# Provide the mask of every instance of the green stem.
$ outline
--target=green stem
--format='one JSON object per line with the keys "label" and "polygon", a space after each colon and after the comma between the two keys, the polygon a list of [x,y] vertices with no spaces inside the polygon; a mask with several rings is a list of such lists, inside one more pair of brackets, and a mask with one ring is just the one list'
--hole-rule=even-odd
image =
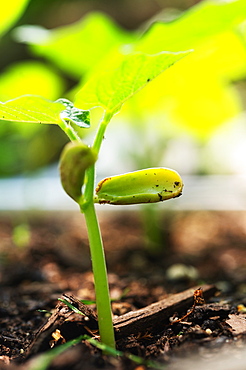
{"label": "green stem", "polygon": [[81,139],[73,128],[73,127],[66,123],[67,122],[61,121],[59,124],[60,127],[65,133],[69,138],[72,141],[76,141],[81,142]]}
{"label": "green stem", "polygon": [[102,240],[94,205],[93,199],[82,212],[84,212],[85,217],[87,226],[90,249],[94,279],[96,298],[96,302],[98,315],[98,319],[99,331],[101,342],[107,345],[112,348],[115,348],[115,342],[113,325],[110,301],[109,291],[105,258]]}
{"label": "green stem", "polygon": [[[95,171],[95,164],[86,170],[86,175],[87,181],[84,193],[83,202],[81,205],[81,212],[84,213],[87,227],[90,249],[94,279],[98,317],[99,330],[101,341],[112,348],[115,348],[115,342],[113,325],[110,300],[106,264],[104,251],[99,224],[97,218],[94,203],[94,193]],[[112,116],[112,115],[106,113],[104,118],[101,122],[93,144],[93,149],[98,153],[99,153],[106,128]]]}
{"label": "green stem", "polygon": [[108,112],[106,112],[101,122],[100,122],[98,131],[93,144],[93,149],[98,153],[99,153],[103,138],[104,138],[105,131],[107,127],[107,126],[111,119],[113,115],[112,113]]}
{"label": "green stem", "polygon": [[[92,166],[86,170],[86,174],[87,182],[85,187],[83,204],[81,205],[81,209],[83,212],[86,208],[88,203],[90,203],[94,198],[95,173],[95,166]],[[110,121],[112,117],[112,113],[106,113],[103,118],[99,125],[99,127],[93,144],[92,147],[95,151],[98,154],[100,150],[101,146],[107,126]]]}

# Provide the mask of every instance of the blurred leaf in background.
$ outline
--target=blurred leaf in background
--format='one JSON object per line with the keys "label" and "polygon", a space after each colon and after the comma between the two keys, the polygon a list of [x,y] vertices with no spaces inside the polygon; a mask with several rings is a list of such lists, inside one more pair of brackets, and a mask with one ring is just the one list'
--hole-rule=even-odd
{"label": "blurred leaf in background", "polygon": [[123,29],[119,26],[109,17],[105,14],[96,12],[87,15],[80,21],[74,24],[65,26],[51,30],[46,30],[39,27],[31,26],[24,26],[17,29],[16,36],[18,40],[29,44],[31,52],[38,56],[41,56],[52,62],[73,78],[79,79],[90,70],[94,68],[104,57],[109,55],[113,49],[121,48],[125,44],[132,42],[134,39],[134,33]]}
{"label": "blurred leaf in background", "polygon": [[61,76],[51,67],[41,62],[33,60],[27,60],[12,64],[0,74],[0,101],[4,101],[18,97],[18,96],[28,94],[39,95],[51,100],[57,99],[65,89],[65,83]]}
{"label": "blurred leaf in background", "polygon": [[0,34],[1,36],[8,31],[9,28],[13,26],[14,22],[15,23],[25,10],[30,0],[13,0],[9,1],[6,1],[2,2],[1,6],[0,19]]}

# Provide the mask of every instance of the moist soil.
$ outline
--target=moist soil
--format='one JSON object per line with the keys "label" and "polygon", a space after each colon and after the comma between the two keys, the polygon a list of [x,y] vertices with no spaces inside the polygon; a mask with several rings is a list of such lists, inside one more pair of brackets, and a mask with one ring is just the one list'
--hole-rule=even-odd
{"label": "moist soil", "polygon": [[[218,354],[223,357],[229,352],[232,361],[246,345],[246,212],[168,212],[164,215],[158,213],[158,228],[152,236],[146,237],[147,222],[143,223],[141,213],[135,211],[129,212],[100,212],[99,216],[105,247],[114,320],[120,320],[126,313],[139,312],[155,302],[168,302],[179,293],[178,301],[167,314],[166,321],[159,316],[159,324],[154,326],[145,323],[128,329],[117,336],[117,350],[121,351],[120,356],[108,355],[87,340],[83,339],[63,350],[64,344],[85,334],[98,342],[98,337],[93,279],[86,229],[82,215],[73,212],[61,213],[20,213],[2,214],[0,218],[0,261],[1,265],[0,316],[0,369],[73,369],[109,369],[116,370],[156,368],[180,369],[180,362],[191,358],[195,368],[201,367],[204,359],[211,364]],[[75,306],[80,304],[80,300],[90,300],[86,316],[76,314],[65,304],[58,300],[70,297]],[[193,292],[209,285],[204,302],[202,298],[194,304]],[[44,354],[52,353],[51,349],[63,349],[44,365]],[[185,301],[187,289],[191,292],[189,300]]]}

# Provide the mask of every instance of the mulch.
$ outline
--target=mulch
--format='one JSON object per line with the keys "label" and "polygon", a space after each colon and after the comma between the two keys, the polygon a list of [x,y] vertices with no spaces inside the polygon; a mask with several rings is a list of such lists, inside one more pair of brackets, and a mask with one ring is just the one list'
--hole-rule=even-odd
{"label": "mulch", "polygon": [[[95,300],[86,231],[82,216],[73,213],[63,214],[15,214],[3,215],[0,220],[1,303],[0,308],[0,369],[28,369],[96,369],[100,368],[118,370],[133,369],[138,370],[157,367],[174,369],[180,361],[192,359],[196,354],[193,365],[202,368],[202,360],[213,362],[218,354],[223,358],[230,352],[232,357],[238,358],[238,353],[246,347],[246,283],[245,214],[241,212],[195,212],[173,213],[163,216],[161,233],[164,246],[162,252],[146,249],[140,218],[137,213],[121,214],[114,213],[100,215],[108,265],[111,296],[118,356],[105,354],[93,341],[98,342],[97,318],[95,304],[85,305],[80,300]],[[13,236],[17,225],[28,225],[30,234],[25,243],[19,243]],[[53,357],[46,367],[41,367],[44,357],[79,337],[80,341]],[[85,315],[77,314],[65,303],[65,299]]]}

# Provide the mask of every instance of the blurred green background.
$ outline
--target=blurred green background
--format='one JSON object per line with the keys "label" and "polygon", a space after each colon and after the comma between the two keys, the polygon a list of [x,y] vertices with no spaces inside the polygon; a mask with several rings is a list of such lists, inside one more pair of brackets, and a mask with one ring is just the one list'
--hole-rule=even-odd
{"label": "blurred green background", "polygon": [[[1,41],[0,78],[0,100],[5,101],[24,94],[35,94],[53,100],[63,97],[73,100],[76,92],[96,71],[115,61],[118,52],[141,51],[153,54],[164,50],[171,51],[194,49],[194,53],[167,71],[125,104],[121,113],[116,116],[107,136],[108,145],[103,154],[106,158],[106,170],[113,174],[121,171],[160,165],[175,168],[183,174],[246,173],[245,157],[246,153],[245,145],[246,131],[244,111],[245,107],[246,47],[246,4],[244,0],[228,1],[160,0],[103,0],[99,1],[67,0],[12,0],[3,5],[0,20]],[[0,177],[29,173],[56,162],[67,139],[58,127],[52,125],[18,124],[10,122],[0,122]],[[93,116],[99,113],[92,111],[92,129],[84,132],[89,141],[93,126]]]}

